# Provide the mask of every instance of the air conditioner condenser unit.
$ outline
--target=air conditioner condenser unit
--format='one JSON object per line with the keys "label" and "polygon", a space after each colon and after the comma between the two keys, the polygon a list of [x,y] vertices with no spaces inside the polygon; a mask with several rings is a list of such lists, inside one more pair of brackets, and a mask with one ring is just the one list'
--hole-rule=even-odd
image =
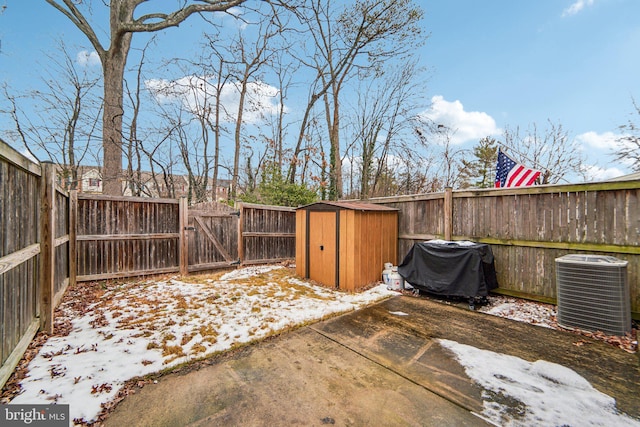
{"label": "air conditioner condenser unit", "polygon": [[556,277],[558,312],[558,324],[564,327],[581,329],[591,331],[601,331],[608,334],[617,335],[623,335],[631,330],[630,294],[627,279],[627,262],[610,256],[569,254],[556,259]]}

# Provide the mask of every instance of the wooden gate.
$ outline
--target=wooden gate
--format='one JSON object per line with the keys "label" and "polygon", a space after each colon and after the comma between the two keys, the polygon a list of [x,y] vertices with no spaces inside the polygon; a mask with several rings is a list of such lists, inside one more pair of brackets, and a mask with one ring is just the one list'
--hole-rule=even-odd
{"label": "wooden gate", "polygon": [[189,207],[185,229],[186,235],[188,259],[188,272],[192,272],[220,268],[239,264],[238,237],[238,224],[240,213],[234,209],[223,204],[213,203],[203,203]]}

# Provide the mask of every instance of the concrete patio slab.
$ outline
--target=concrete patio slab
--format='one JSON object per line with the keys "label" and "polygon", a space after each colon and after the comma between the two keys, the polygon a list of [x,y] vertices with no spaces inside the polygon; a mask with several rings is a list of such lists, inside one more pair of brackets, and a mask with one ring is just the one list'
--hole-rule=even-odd
{"label": "concrete patio slab", "polygon": [[619,409],[633,416],[640,416],[637,398],[640,394],[640,367],[637,354],[629,354],[596,340],[584,346],[573,345],[581,336],[516,322],[421,298],[400,296],[364,309],[287,333],[161,377],[156,384],[147,385],[121,402],[105,421],[105,426],[198,426],[221,425],[263,426],[284,425],[343,425],[472,426],[489,424],[478,415],[482,410],[481,389],[466,376],[463,369],[448,352],[439,345],[436,338],[443,338],[532,361],[540,359],[561,364],[575,370],[601,391],[615,398]]}

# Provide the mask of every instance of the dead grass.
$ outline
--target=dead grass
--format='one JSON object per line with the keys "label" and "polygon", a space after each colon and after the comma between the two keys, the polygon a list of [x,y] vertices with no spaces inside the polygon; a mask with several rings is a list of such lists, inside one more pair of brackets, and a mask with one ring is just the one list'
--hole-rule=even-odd
{"label": "dead grass", "polygon": [[197,274],[186,276],[181,276],[179,280],[182,281],[181,282],[206,286],[208,283],[213,282],[219,281],[222,276],[227,273],[234,270],[230,269],[225,269],[213,273]]}

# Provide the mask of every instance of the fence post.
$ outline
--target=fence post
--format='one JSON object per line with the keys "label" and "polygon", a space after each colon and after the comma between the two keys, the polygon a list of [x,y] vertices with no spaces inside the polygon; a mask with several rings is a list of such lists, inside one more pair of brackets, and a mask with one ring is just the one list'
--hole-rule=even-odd
{"label": "fence post", "polygon": [[77,231],[78,205],[77,190],[69,190],[69,222],[68,226],[69,242],[69,286],[75,286],[77,279]]}
{"label": "fence post", "polygon": [[40,234],[40,278],[41,282],[40,291],[40,329],[50,334],[53,334],[54,316],[54,307],[53,303],[54,295],[55,273],[55,177],[56,172],[54,164],[50,162],[41,162],[42,171],[41,182],[41,211]]}
{"label": "fence post", "polygon": [[242,265],[244,258],[244,249],[243,228],[244,206],[242,202],[238,202],[236,206],[239,212],[238,219],[238,229],[237,233],[238,237],[238,260],[240,261],[240,265]]}
{"label": "fence post", "polygon": [[444,195],[444,240],[450,241],[452,238],[452,230],[453,214],[452,191],[452,187],[446,187]]}
{"label": "fence post", "polygon": [[188,203],[187,198],[183,196],[179,200],[179,231],[180,235],[179,242],[179,252],[180,274],[184,276],[188,274],[188,238],[186,229],[188,225]]}

